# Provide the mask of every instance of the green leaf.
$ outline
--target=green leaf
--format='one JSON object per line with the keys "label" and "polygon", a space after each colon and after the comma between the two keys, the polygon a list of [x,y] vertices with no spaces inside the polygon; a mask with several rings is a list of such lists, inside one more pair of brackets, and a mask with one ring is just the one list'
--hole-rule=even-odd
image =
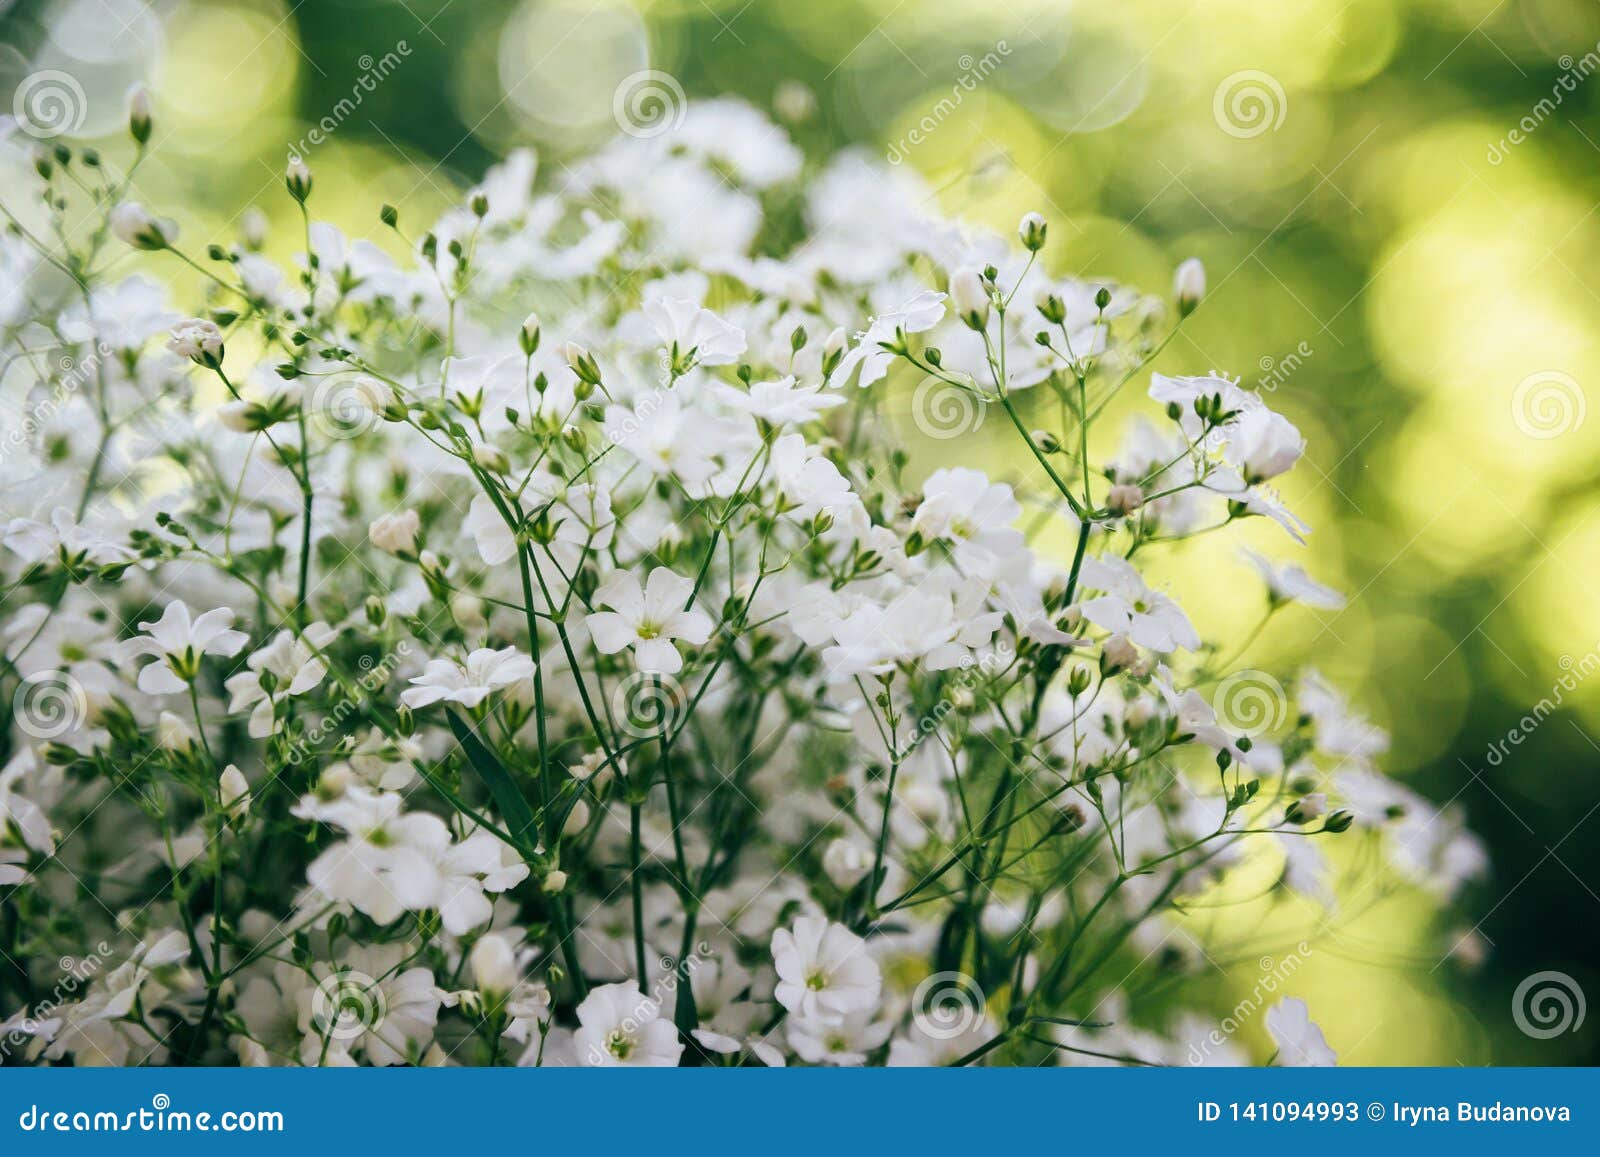
{"label": "green leaf", "polygon": [[447,712],[446,716],[451,728],[472,766],[485,782],[506,825],[508,833],[519,839],[528,838],[537,842],[538,832],[535,816],[525,797],[499,759],[477,735],[469,723],[453,712]]}

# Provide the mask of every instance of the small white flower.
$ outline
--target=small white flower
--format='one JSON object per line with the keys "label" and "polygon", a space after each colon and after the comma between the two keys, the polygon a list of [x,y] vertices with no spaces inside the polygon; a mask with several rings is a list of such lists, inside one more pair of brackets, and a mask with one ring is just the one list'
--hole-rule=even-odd
{"label": "small white flower", "polygon": [[1286,1067],[1329,1067],[1337,1065],[1337,1054],[1329,1047],[1319,1026],[1310,1019],[1306,1002],[1295,998],[1284,998],[1266,1012],[1265,1024],[1278,1047],[1278,1063]]}
{"label": "small white flower", "polygon": [[1310,607],[1326,610],[1339,610],[1345,606],[1345,598],[1339,592],[1312,579],[1303,568],[1295,565],[1279,565],[1252,550],[1244,549],[1243,556],[1262,577],[1267,586],[1270,600],[1275,604],[1298,602]]}
{"label": "small white flower", "polygon": [[671,1019],[662,1019],[660,1004],[630,983],[612,983],[594,988],[578,1007],[577,1014],[580,1025],[573,1037],[579,1063],[587,1066],[672,1067],[677,1065],[683,1049]]}
{"label": "small white flower", "polygon": [[198,673],[201,659],[207,653],[227,657],[237,654],[249,640],[247,634],[229,629],[235,615],[231,608],[217,608],[192,619],[187,605],[180,599],[168,604],[159,621],[138,623],[141,634],[120,644],[117,650],[120,660],[127,663],[140,656],[156,656],[160,661],[144,666],[139,675],[138,688],[146,694],[159,695],[185,692]]}
{"label": "small white flower", "polygon": [[729,386],[722,386],[721,394],[731,405],[775,426],[800,425],[811,421],[828,409],[844,404],[845,398],[839,394],[823,393],[821,381],[801,386],[792,375],[775,381],[753,382],[745,392]]}
{"label": "small white flower", "polygon": [[694,583],[663,566],[652,569],[643,587],[632,573],[618,570],[608,577],[595,592],[594,602],[612,609],[591,614],[585,622],[597,648],[604,654],[613,654],[632,646],[638,670],[646,673],[675,675],[682,667],[682,658],[672,641],[679,638],[692,645],[702,645],[709,639],[714,623],[702,610],[688,606]]}
{"label": "small white flower", "polygon": [[408,508],[401,511],[385,514],[370,523],[368,530],[368,538],[378,549],[394,554],[415,553],[420,529],[420,516],[415,509]]}
{"label": "small white flower", "polygon": [[644,303],[642,310],[661,342],[672,351],[675,361],[710,366],[733,364],[747,348],[744,332],[691,300],[657,298]]}
{"label": "small white flower", "polygon": [[1103,593],[1082,603],[1080,609],[1086,619],[1117,635],[1123,635],[1138,645],[1164,654],[1180,647],[1195,651],[1200,645],[1200,639],[1182,610],[1169,598],[1148,588],[1135,568],[1123,559],[1112,556],[1086,560],[1081,571],[1083,587]]}
{"label": "small white flower", "polygon": [[791,929],[777,929],[772,935],[771,950],[779,981],[775,990],[776,1000],[798,1018],[820,1024],[842,1024],[849,1015],[875,1009],[883,982],[879,965],[868,951],[864,940],[843,926],[815,916],[801,916]]}
{"label": "small white flower", "polygon": [[463,663],[448,659],[433,659],[426,664],[422,674],[410,680],[412,685],[400,695],[407,708],[418,709],[441,701],[457,703],[469,708],[477,706],[494,691],[532,677],[535,669],[534,660],[512,645],[499,650],[483,648],[472,651]]}
{"label": "small white flower", "polygon": [[205,319],[191,318],[180,323],[172,328],[167,345],[169,351],[181,357],[203,364],[216,364],[223,349],[223,336],[217,324]]}

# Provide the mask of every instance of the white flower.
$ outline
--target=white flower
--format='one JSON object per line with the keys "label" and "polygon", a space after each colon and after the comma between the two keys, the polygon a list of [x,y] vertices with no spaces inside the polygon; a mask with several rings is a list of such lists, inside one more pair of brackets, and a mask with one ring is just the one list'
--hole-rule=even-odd
{"label": "white flower", "polygon": [[837,1020],[820,1020],[791,1016],[785,1027],[787,1041],[796,1054],[807,1063],[846,1067],[862,1066],[867,1062],[868,1054],[880,1047],[887,1041],[893,1029],[893,1022],[889,1020],[874,1020],[872,1009],[857,1011]]}
{"label": "white flower", "polygon": [[944,294],[924,290],[900,306],[877,316],[865,332],[857,335],[857,344],[843,356],[829,380],[829,385],[843,385],[859,370],[858,386],[865,388],[882,379],[895,359],[895,355],[881,347],[879,343],[896,341],[899,332],[918,333],[931,329],[945,316]]}
{"label": "white flower", "polygon": [[671,640],[679,638],[692,645],[703,645],[709,638],[714,625],[707,614],[688,605],[695,583],[663,566],[652,569],[642,589],[634,574],[615,570],[595,592],[594,602],[612,609],[590,614],[585,623],[598,649],[604,654],[613,654],[632,646],[639,671],[656,674],[676,674],[682,667],[682,658]]}
{"label": "white flower", "polygon": [[138,678],[138,688],[146,694],[159,695],[185,692],[198,673],[201,659],[207,653],[226,657],[237,654],[249,640],[244,633],[229,629],[234,617],[233,609],[224,607],[209,611],[192,620],[188,606],[181,599],[168,603],[161,618],[154,622],[140,622],[138,626],[143,633],[118,645],[118,657],[125,663],[141,656],[156,656],[160,661],[143,666]]}
{"label": "white flower", "polygon": [[846,399],[841,395],[822,392],[822,382],[799,386],[792,375],[773,381],[752,382],[746,392],[724,385],[720,393],[731,405],[775,426],[799,425],[813,420],[826,410],[845,403]]}
{"label": "white flower", "polygon": [[691,300],[657,298],[644,303],[642,309],[662,343],[672,351],[675,361],[710,366],[733,364],[747,348],[744,332]]}
{"label": "white flower", "polygon": [[221,353],[223,346],[223,335],[216,324],[206,319],[190,318],[172,328],[167,345],[169,351],[181,357],[198,362],[207,363],[214,362]]}
{"label": "white flower", "polygon": [[352,785],[337,799],[325,802],[314,796],[305,796],[293,811],[296,816],[333,825],[348,833],[349,838],[329,847],[307,868],[307,882],[327,899],[348,903],[380,924],[390,923],[406,911],[419,911],[434,906],[440,897],[442,877],[437,863],[450,842],[449,830],[440,818],[426,813],[403,814],[401,797],[391,793],[378,793]]}
{"label": "white flower", "polygon": [[130,561],[136,557],[133,551],[89,527],[81,525],[69,509],[58,507],[53,510],[49,525],[29,519],[13,519],[0,534],[5,546],[30,563],[40,562],[53,555],[65,566],[74,567],[84,564],[103,566]]}
{"label": "white flower", "polygon": [[1270,600],[1275,604],[1298,602],[1310,607],[1327,610],[1339,610],[1345,606],[1345,599],[1339,592],[1312,579],[1303,568],[1295,565],[1279,565],[1252,550],[1246,549],[1241,553],[1261,576],[1267,586]]}
{"label": "white flower", "polygon": [[807,444],[801,434],[787,434],[778,438],[772,446],[771,461],[774,478],[788,506],[784,511],[798,521],[805,521],[820,512],[835,513],[857,501],[848,481],[835,465],[817,447]]}
{"label": "white flower", "polygon": [[317,653],[332,642],[338,632],[325,623],[318,622],[307,625],[300,637],[290,630],[279,631],[268,645],[252,653],[246,661],[248,670],[229,676],[225,685],[231,696],[228,709],[231,714],[252,708],[248,729],[252,738],[263,738],[274,733],[274,705],[282,698],[303,695],[320,686],[326,674],[326,666]]}
{"label": "white flower", "polygon": [[1328,1045],[1319,1026],[1309,1018],[1308,1007],[1304,1001],[1294,998],[1284,998],[1266,1012],[1265,1025],[1278,1047],[1278,1062],[1285,1067],[1330,1067],[1337,1065],[1337,1055]]}
{"label": "white flower", "polygon": [[822,1024],[841,1025],[850,1014],[869,1012],[876,1007],[882,985],[880,966],[867,950],[865,941],[841,924],[831,923],[818,916],[802,916],[796,921],[792,930],[779,928],[772,935],[771,950],[779,981],[774,992],[777,1000],[797,1018]]}
{"label": "white flower", "polygon": [[935,470],[923,485],[923,502],[919,505],[911,527],[927,541],[945,540],[953,545],[958,563],[980,567],[1019,550],[1024,544],[1023,534],[1010,524],[1022,514],[1010,485],[991,482],[982,471],[959,467]]}
{"label": "white flower", "polygon": [[394,554],[415,553],[417,546],[418,536],[420,532],[420,516],[415,509],[408,508],[397,512],[384,514],[369,524],[368,538],[378,549]]}
{"label": "white flower", "polygon": [[434,659],[427,663],[422,674],[411,679],[411,686],[401,694],[401,702],[415,710],[441,701],[457,703],[468,708],[477,706],[494,691],[532,677],[535,669],[534,660],[513,646],[497,650],[482,648],[472,651],[463,664],[450,659]]}
{"label": "white flower", "polygon": [[1200,647],[1199,637],[1180,608],[1169,598],[1148,588],[1135,568],[1120,557],[1105,557],[1086,560],[1081,571],[1083,588],[1104,592],[1082,603],[1080,609],[1085,618],[1112,633],[1126,636],[1135,644],[1164,654],[1179,648],[1194,650]]}
{"label": "white flower", "polygon": [[842,888],[851,888],[867,875],[873,863],[874,850],[861,840],[853,837],[842,837],[831,840],[823,854],[822,866],[829,879]]}
{"label": "white flower", "polygon": [[630,983],[613,983],[594,988],[578,1007],[577,1015],[580,1025],[573,1037],[579,1063],[587,1066],[674,1067],[678,1063],[683,1047],[671,1019],[662,1019],[660,1004]]}
{"label": "white flower", "polygon": [[303,1064],[350,1065],[349,1054],[360,1053],[373,1065],[386,1066],[420,1062],[436,1025],[442,997],[432,972],[423,966],[403,967],[414,950],[403,943],[354,948],[340,954],[338,965],[320,964],[314,969],[318,983],[295,989],[301,1031],[306,1035],[300,1058]]}
{"label": "white flower", "polygon": [[1220,451],[1223,459],[1240,472],[1250,485],[1281,475],[1293,467],[1305,451],[1305,439],[1290,421],[1261,404],[1244,410],[1217,432],[1223,440]]}

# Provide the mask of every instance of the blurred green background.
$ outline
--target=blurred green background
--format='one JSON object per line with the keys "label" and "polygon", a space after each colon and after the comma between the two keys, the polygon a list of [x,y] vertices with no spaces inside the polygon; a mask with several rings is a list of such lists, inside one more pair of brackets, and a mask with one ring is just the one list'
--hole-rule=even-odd
{"label": "blurred green background", "polygon": [[[148,3],[143,0],[0,0],[0,94],[42,67],[70,72],[87,93],[85,135],[121,133],[123,91],[139,78],[156,89],[159,155],[139,179],[141,197],[181,220],[189,242],[226,241],[250,204],[286,223],[281,166],[297,146],[316,170],[318,215],[380,240],[376,205],[389,200],[411,221],[432,215],[513,145],[536,144],[547,170],[614,133],[613,100],[621,80],[647,68],[671,74],[690,97],[730,93],[783,112],[813,154],[854,143],[924,176],[947,211],[1008,230],[1028,208],[1048,215],[1056,267],[1164,291],[1178,258],[1202,256],[1212,295],[1160,362],[1168,372],[1226,371],[1258,385],[1307,432],[1311,451],[1284,494],[1315,531],[1305,552],[1265,529],[1241,536],[1352,594],[1351,606],[1334,616],[1292,611],[1250,652],[1250,663],[1282,671],[1309,661],[1345,685],[1395,736],[1386,768],[1432,798],[1464,807],[1493,855],[1492,876],[1465,899],[1489,954],[1480,968],[1440,959],[1435,941],[1467,930],[1418,893],[1360,912],[1294,979],[1346,1063],[1593,1063],[1600,1058],[1600,1013],[1552,1040],[1524,1036],[1511,1018],[1512,991],[1530,973],[1558,969],[1600,994],[1600,677],[1600,465],[1600,414],[1586,414],[1591,384],[1600,379],[1600,5],[1584,0],[1242,0],[1071,3],[1036,0],[333,0]],[[1240,633],[1261,607],[1240,580],[1236,539],[1195,545],[1173,561],[1203,634]],[[1210,977],[1219,1014],[1254,983],[1255,963]],[[333,119],[324,142],[305,146],[310,125]]]}

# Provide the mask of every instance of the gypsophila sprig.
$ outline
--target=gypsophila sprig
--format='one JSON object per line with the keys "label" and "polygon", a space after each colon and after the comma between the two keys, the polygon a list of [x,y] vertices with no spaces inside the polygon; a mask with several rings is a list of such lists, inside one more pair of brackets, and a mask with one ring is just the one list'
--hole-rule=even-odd
{"label": "gypsophila sprig", "polygon": [[[58,353],[77,377],[7,450],[0,556],[6,603],[0,697],[12,706],[0,779],[0,905],[1,1007],[10,1057],[44,1063],[657,1065],[1183,1063],[1216,1035],[1217,1009],[1183,978],[1240,951],[1220,930],[1193,921],[1168,945],[1186,903],[1222,896],[1245,865],[1275,904],[1335,928],[1341,896],[1411,886],[1448,902],[1485,864],[1461,821],[1379,772],[1388,738],[1319,674],[1242,666],[1248,638],[1204,638],[1163,562],[1174,544],[1208,534],[1259,601],[1261,625],[1340,608],[1344,597],[1284,556],[1310,531],[1275,490],[1306,452],[1296,425],[1235,378],[1162,353],[1205,296],[1204,268],[1182,261],[1166,296],[1060,275],[1062,227],[1034,212],[1000,235],[930,216],[930,191],[853,155],[807,163],[782,129],[739,101],[698,101],[666,132],[629,136],[541,175],[533,152],[516,150],[431,224],[380,206],[372,240],[320,218],[311,167],[295,156],[264,196],[287,197],[296,255],[273,261],[262,212],[241,213],[239,236],[191,253],[170,219],[130,199],[128,173],[153,139],[149,94],[131,95],[122,170],[108,148],[91,197],[53,152],[6,182],[3,258],[23,290],[0,318],[6,342],[51,354],[8,359],[5,380],[25,398],[51,393]],[[1279,1064],[1335,1060],[1308,1006],[1291,996],[1264,1015]],[[52,962],[104,942],[103,967],[40,1015]],[[902,399],[939,454],[896,434]],[[1198,1053],[1211,1062],[1252,1059],[1227,1039]],[[1280,551],[1224,543],[1241,528]]]}

